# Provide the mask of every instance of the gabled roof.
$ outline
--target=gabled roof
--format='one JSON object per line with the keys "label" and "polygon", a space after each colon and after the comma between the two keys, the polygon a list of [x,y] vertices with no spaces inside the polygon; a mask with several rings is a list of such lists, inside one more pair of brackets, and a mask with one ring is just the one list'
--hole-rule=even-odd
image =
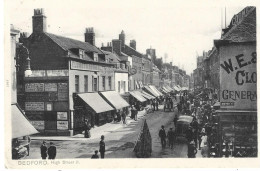
{"label": "gabled roof", "polygon": [[114,53],[102,50],[102,52],[106,55],[106,59],[107,58],[113,63],[117,63],[121,61],[119,57]]}
{"label": "gabled roof", "polygon": [[[142,55],[141,53],[137,51],[133,48],[127,45],[125,45],[125,51],[128,56],[129,55],[132,56],[132,55],[142,58],[143,57],[143,53]],[[126,52],[128,50],[127,49],[132,51],[135,53],[133,54],[129,54],[131,53],[127,54],[129,52]]]}
{"label": "gabled roof", "polygon": [[[251,7],[251,8],[247,15],[238,23],[229,30],[221,39],[222,40],[228,40],[234,42],[245,42],[256,41],[256,9],[255,7]],[[250,7],[245,7],[248,8]]]}
{"label": "gabled roof", "polygon": [[84,42],[77,40],[65,37],[53,34],[45,32],[44,34],[48,36],[50,38],[61,47],[65,50],[69,50],[68,51],[71,49],[76,48],[84,50],[87,52],[95,52],[99,54],[103,54],[101,50],[87,42]]}

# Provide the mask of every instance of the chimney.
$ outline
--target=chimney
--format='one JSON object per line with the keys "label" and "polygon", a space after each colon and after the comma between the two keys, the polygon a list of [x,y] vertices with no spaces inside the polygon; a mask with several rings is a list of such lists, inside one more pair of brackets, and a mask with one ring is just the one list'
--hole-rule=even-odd
{"label": "chimney", "polygon": [[125,34],[123,30],[122,31],[120,35],[119,33],[119,40],[121,40],[121,48],[124,48],[125,44]]}
{"label": "chimney", "polygon": [[102,46],[101,49],[102,50],[106,51],[114,53],[113,52],[113,48],[111,42],[107,42],[107,46]]}
{"label": "chimney", "polygon": [[86,28],[85,35],[85,42],[91,43],[90,44],[95,46],[95,37],[94,28],[92,27],[88,28]]}
{"label": "chimney", "polygon": [[130,47],[131,47],[136,50],[136,41],[134,40],[130,40]]}
{"label": "chimney", "polygon": [[29,33],[27,32],[24,32],[20,33],[20,35],[19,42],[24,44],[26,40],[29,36]]}
{"label": "chimney", "polygon": [[121,40],[114,39],[113,41],[112,39],[112,43],[113,51],[119,55],[121,54]]}
{"label": "chimney", "polygon": [[40,33],[45,32],[47,31],[46,24],[46,16],[44,14],[44,9],[40,8],[41,9],[34,9],[34,16],[32,17],[33,21],[33,33]]}

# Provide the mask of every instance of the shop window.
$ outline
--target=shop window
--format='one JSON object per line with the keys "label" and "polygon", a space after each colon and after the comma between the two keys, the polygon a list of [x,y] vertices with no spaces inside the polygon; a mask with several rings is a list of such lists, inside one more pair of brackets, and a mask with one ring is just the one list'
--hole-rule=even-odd
{"label": "shop window", "polygon": [[112,88],[111,76],[109,76],[108,79],[109,90],[113,89]]}
{"label": "shop window", "polygon": [[86,74],[84,77],[84,92],[88,92],[88,76]]}
{"label": "shop window", "polygon": [[124,83],[122,85],[124,93],[126,90],[126,82],[125,81],[121,82]]}
{"label": "shop window", "polygon": [[75,75],[75,92],[79,92],[79,75]]}

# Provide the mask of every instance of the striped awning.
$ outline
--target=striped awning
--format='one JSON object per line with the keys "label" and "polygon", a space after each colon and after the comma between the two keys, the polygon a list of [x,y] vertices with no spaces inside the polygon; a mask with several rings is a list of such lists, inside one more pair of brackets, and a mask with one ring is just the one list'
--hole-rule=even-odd
{"label": "striped awning", "polygon": [[130,92],[129,92],[134,98],[141,102],[145,102],[146,100],[143,96],[138,93],[138,91],[132,91]]}

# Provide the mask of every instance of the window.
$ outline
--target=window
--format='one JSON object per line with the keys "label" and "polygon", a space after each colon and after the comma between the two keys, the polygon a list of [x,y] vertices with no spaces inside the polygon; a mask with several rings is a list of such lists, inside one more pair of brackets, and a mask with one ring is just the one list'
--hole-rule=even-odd
{"label": "window", "polygon": [[120,81],[118,81],[118,91],[120,94]]}
{"label": "window", "polygon": [[80,49],[79,50],[79,56],[81,60],[84,56],[84,51]]}
{"label": "window", "polygon": [[127,91],[126,90],[126,82],[124,80],[122,85],[123,89],[123,92]]}
{"label": "window", "polygon": [[75,75],[75,92],[79,92],[79,75]]}
{"label": "window", "polygon": [[96,53],[94,53],[94,61],[98,61],[98,54]]}
{"label": "window", "polygon": [[86,74],[84,77],[84,91],[87,92],[88,92],[88,76]]}
{"label": "window", "polygon": [[102,85],[104,91],[105,89],[105,76],[102,76]]}
{"label": "window", "polygon": [[93,78],[93,91],[97,91],[97,78]]}
{"label": "window", "polygon": [[111,76],[108,77],[108,82],[109,90],[111,90],[112,89]]}

